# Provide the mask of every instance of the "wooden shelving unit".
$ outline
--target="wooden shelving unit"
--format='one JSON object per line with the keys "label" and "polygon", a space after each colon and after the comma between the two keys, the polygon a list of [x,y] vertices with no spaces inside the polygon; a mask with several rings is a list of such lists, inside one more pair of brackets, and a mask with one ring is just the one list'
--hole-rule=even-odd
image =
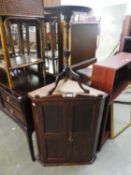
{"label": "wooden shelving unit", "polygon": [[[40,87],[44,85],[45,73],[44,63],[43,38],[43,20],[44,14],[43,1],[39,0],[35,1],[31,0],[25,1],[27,0],[18,1],[20,0],[6,0],[4,1],[0,1],[0,51],[1,49],[0,56],[0,104],[1,109],[23,129],[27,137],[29,148],[31,154],[32,160],[35,160],[32,139],[32,134],[34,130],[31,108],[30,100],[27,96],[27,93]],[[34,33],[34,41],[35,45],[34,48],[31,48],[31,33]]]}
{"label": "wooden shelving unit", "polygon": [[99,142],[98,149],[100,149],[107,138],[108,137],[109,139],[110,127],[110,120],[108,111],[110,106],[116,98],[124,89],[130,85],[131,81],[131,67],[130,69],[131,61],[131,53],[123,52],[121,52],[117,54],[102,61],[95,64],[94,64],[93,68],[92,81],[91,86],[95,88],[103,91],[109,94],[109,99],[107,99],[106,106],[102,121],[101,130],[99,138]]}

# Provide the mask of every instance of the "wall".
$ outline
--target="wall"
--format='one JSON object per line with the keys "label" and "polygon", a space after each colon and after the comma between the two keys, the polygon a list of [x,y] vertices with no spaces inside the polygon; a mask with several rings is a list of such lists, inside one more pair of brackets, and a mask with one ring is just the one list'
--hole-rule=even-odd
{"label": "wall", "polygon": [[120,36],[122,31],[122,26],[124,17],[126,13],[127,5],[128,4],[118,4],[120,5],[115,5],[104,7],[102,11],[101,18],[101,24],[100,41],[99,48],[98,48],[96,56],[99,59],[97,60],[102,60],[106,58],[111,55],[111,54],[115,48],[119,45]]}

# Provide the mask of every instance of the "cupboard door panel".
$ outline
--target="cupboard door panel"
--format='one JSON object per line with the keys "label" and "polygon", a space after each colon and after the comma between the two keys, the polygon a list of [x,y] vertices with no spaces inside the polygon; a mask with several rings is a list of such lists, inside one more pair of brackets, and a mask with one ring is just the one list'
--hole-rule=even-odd
{"label": "cupboard door panel", "polygon": [[46,156],[44,161],[47,162],[53,163],[54,161],[57,162],[64,162],[66,158],[66,126],[65,128],[66,122],[66,118],[65,114],[66,108],[64,103],[62,102],[55,102],[52,101],[48,102],[42,103],[41,110],[39,113],[42,120],[43,126],[42,130],[43,135],[43,139],[42,140],[44,145],[45,151]]}
{"label": "cupboard door panel", "polygon": [[90,161],[94,156],[94,152],[93,147],[95,143],[97,138],[96,135],[97,122],[99,117],[99,103],[97,103],[97,100],[91,100],[89,101],[84,101],[78,102],[76,101],[73,106],[73,114],[72,137],[73,137],[72,144],[72,157],[73,161]]}
{"label": "cupboard door panel", "polygon": [[81,102],[81,104],[77,103],[74,105],[74,109],[73,113],[74,113],[73,117],[74,115],[73,120],[73,132],[89,131],[91,126],[91,124],[90,126],[92,118],[90,117],[92,114],[93,109],[93,105],[89,103],[88,102],[85,106],[85,103]]}
{"label": "cupboard door panel", "polygon": [[87,133],[83,134],[85,133],[81,133],[79,134],[75,134],[73,135],[74,139],[72,147],[72,157],[73,161],[80,161],[78,162],[83,161],[88,161],[92,158],[90,154],[91,153],[90,144],[89,144],[90,142],[90,138],[88,134]]}
{"label": "cupboard door panel", "polygon": [[46,104],[43,106],[44,122],[44,132],[62,132],[64,128],[64,106],[60,104],[54,103],[49,103],[51,104]]}
{"label": "cupboard door panel", "polygon": [[56,137],[53,139],[54,138],[50,139],[46,139],[45,141],[46,149],[46,156],[47,162],[51,162],[52,160],[54,163],[54,160],[58,162],[63,160],[64,162],[65,158],[65,138],[60,136],[61,137]]}

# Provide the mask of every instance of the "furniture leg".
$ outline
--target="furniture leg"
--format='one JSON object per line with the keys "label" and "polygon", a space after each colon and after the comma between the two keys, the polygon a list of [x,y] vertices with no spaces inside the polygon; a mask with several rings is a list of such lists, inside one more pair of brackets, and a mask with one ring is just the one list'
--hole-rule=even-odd
{"label": "furniture leg", "polygon": [[61,78],[62,79],[64,76],[65,78],[65,71],[62,71],[56,78],[56,80],[54,88],[49,91],[49,95],[53,95],[52,94],[56,88]]}
{"label": "furniture leg", "polygon": [[32,137],[32,132],[27,129],[26,135],[28,143],[30,153],[32,161],[35,161],[36,160],[34,152],[33,142]]}

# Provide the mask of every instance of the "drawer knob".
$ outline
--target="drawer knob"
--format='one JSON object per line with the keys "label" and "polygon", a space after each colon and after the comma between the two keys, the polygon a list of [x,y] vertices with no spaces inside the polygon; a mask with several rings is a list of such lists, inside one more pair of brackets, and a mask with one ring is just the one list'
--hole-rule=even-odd
{"label": "drawer knob", "polygon": [[22,100],[22,97],[20,96],[19,95],[18,100]]}
{"label": "drawer knob", "polygon": [[37,105],[34,103],[32,103],[32,106],[35,107]]}
{"label": "drawer knob", "polygon": [[8,96],[7,95],[6,100],[9,104],[10,100],[10,97]]}
{"label": "drawer knob", "polygon": [[11,115],[12,114],[14,113],[14,112],[12,108],[10,110]]}

